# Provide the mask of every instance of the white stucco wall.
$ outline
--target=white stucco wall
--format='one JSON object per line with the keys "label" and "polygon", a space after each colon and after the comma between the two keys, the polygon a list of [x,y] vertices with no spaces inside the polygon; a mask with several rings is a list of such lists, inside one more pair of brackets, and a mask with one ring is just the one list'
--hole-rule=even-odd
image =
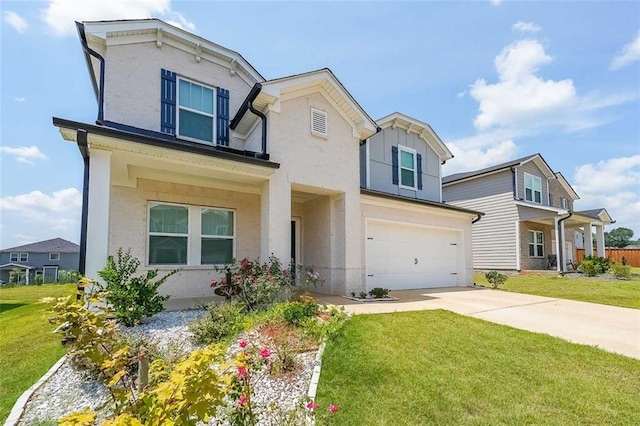
{"label": "white stucco wall", "polygon": [[[109,254],[114,255],[120,247],[124,249],[131,248],[132,254],[143,262],[138,270],[156,269],[167,271],[174,268],[167,266],[147,266],[148,222],[148,202],[155,201],[234,209],[236,224],[236,257],[254,259],[260,256],[260,196],[256,195],[195,186],[139,179],[137,188],[111,186],[111,197],[109,239]],[[160,289],[161,294],[169,294],[176,298],[185,297],[211,296],[210,281],[219,275],[209,266],[181,266],[182,271],[170,278]]]}

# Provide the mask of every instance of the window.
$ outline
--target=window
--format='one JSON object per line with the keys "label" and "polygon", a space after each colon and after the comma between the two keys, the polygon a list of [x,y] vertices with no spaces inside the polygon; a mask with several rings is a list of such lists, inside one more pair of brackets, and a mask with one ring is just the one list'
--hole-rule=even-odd
{"label": "window", "polygon": [[564,198],[561,198],[561,202],[563,210],[564,209],[569,209],[569,203],[568,199]]}
{"label": "window", "polygon": [[10,262],[18,262],[19,260],[19,253],[10,253]]}
{"label": "window", "polygon": [[179,79],[178,92],[178,135],[185,138],[213,143],[214,139],[214,90],[210,88],[183,79]]}
{"label": "window", "polygon": [[235,231],[233,210],[196,206],[189,206],[170,204],[151,203],[149,210],[149,265],[208,265],[229,263],[234,258],[234,245]]}
{"label": "window", "polygon": [[60,254],[58,253],[50,253],[49,256],[49,260],[52,261],[56,261],[60,260]]}
{"label": "window", "polygon": [[542,203],[542,185],[541,178],[536,176],[531,175],[527,173],[524,173],[525,189],[525,200],[540,204]]}
{"label": "window", "polygon": [[544,237],[542,231],[529,231],[529,257],[544,257]]}
{"label": "window", "polygon": [[311,108],[311,132],[312,134],[325,137],[328,136],[327,123],[327,113],[323,111],[313,108]]}
{"label": "window", "polygon": [[20,262],[28,262],[28,253],[20,253]]}
{"label": "window", "polygon": [[201,264],[220,264],[229,263],[233,257],[233,245],[234,219],[232,211],[209,208],[201,208]]}
{"label": "window", "polygon": [[399,182],[401,188],[412,189],[416,189],[416,151],[410,148],[398,145],[399,153]]}

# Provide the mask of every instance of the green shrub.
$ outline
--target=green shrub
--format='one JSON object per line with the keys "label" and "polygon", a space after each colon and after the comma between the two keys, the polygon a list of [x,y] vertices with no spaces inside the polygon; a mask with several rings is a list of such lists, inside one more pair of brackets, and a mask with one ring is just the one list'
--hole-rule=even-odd
{"label": "green shrub", "polygon": [[367,297],[367,293],[365,292],[360,292],[358,296],[358,298],[362,299],[366,299]]}
{"label": "green shrub", "polygon": [[[594,276],[602,274],[608,272],[611,268],[612,261],[608,258],[602,257],[586,256],[583,261],[578,267],[578,270],[584,273],[588,276]],[[587,261],[587,265],[582,269],[588,269],[588,272],[580,270],[580,266]]]}
{"label": "green shrub", "polygon": [[59,272],[58,270],[58,275],[57,282],[60,283],[75,283],[80,280],[81,276],[81,275],[78,271],[72,270],[60,270]]}
{"label": "green shrub", "polygon": [[593,260],[585,258],[582,262],[578,265],[577,270],[590,277],[594,277],[602,273],[601,266]]}
{"label": "green shrub", "polygon": [[301,326],[305,335],[315,339],[318,341],[326,340],[330,340],[336,337],[348,319],[348,315],[343,307],[332,306],[328,308],[325,306],[315,317],[307,318],[301,321]]}
{"label": "green shrub", "polygon": [[281,308],[283,317],[286,322],[292,325],[298,326],[304,319],[314,317],[318,311],[318,306],[316,301],[312,297],[306,296],[301,296],[298,301],[285,303]]}
{"label": "green shrub", "polygon": [[378,299],[387,297],[389,293],[389,289],[384,288],[380,287],[376,287],[369,291],[369,295],[370,295],[374,298]]}
{"label": "green shrub", "polygon": [[34,284],[37,285],[42,285],[43,283],[43,275],[41,274],[36,274],[34,278]]}
{"label": "green shrub", "polygon": [[631,278],[631,267],[627,265],[622,265],[617,263],[613,263],[611,266],[611,270],[614,276],[618,279],[625,279],[627,280]]}
{"label": "green shrub", "polygon": [[505,283],[508,278],[507,275],[499,273],[498,271],[494,270],[491,271],[486,273],[485,272],[485,277],[487,280],[491,285],[493,289],[497,289],[498,288]]}
{"label": "green shrub", "polygon": [[236,302],[227,302],[222,304],[209,306],[204,317],[189,324],[189,329],[194,335],[194,340],[199,344],[209,344],[229,337],[233,337],[243,330],[245,321],[244,306]]}
{"label": "green shrub", "polygon": [[107,266],[97,273],[105,281],[104,296],[108,303],[113,309],[117,320],[128,327],[140,322],[142,318],[151,316],[164,310],[163,302],[170,297],[158,295],[158,288],[172,275],[176,273],[178,269],[172,271],[158,279],[154,280],[158,275],[158,270],[148,270],[145,275],[133,276],[141,262],[130,254],[130,250],[124,252],[119,248],[115,260],[112,255],[108,257]]}

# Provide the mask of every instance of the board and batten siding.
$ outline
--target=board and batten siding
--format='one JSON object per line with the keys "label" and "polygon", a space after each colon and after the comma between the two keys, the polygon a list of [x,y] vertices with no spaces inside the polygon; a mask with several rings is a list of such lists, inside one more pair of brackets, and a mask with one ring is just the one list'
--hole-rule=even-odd
{"label": "board and batten siding", "polygon": [[480,221],[472,225],[473,258],[474,269],[487,270],[491,269],[512,270],[517,269],[517,252],[516,223],[519,219],[517,207],[514,203],[513,193],[512,174],[511,170],[507,170],[485,176],[481,178],[443,187],[443,199],[446,203],[486,213]]}
{"label": "board and batten siding", "polygon": [[[399,128],[388,127],[368,139],[369,148],[369,163],[361,162],[361,167],[367,165],[370,169],[370,189],[408,197],[440,202],[440,186],[441,182],[440,173],[440,161],[438,156],[425,141],[418,134]],[[423,190],[411,190],[401,189],[398,185],[394,185],[392,179],[393,174],[392,167],[392,147],[402,145],[416,150],[422,157],[422,172]]]}
{"label": "board and batten siding", "polygon": [[530,161],[516,168],[517,176],[517,198],[518,198],[524,201],[525,200],[524,177],[524,173],[539,177],[541,179],[542,193],[541,205],[545,206],[549,206],[549,193],[547,183],[547,179],[544,174],[533,161]]}

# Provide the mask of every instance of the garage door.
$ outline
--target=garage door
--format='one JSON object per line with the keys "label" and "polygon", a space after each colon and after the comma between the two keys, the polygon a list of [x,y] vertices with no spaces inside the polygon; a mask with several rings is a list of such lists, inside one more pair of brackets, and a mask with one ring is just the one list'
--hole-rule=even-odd
{"label": "garage door", "polygon": [[458,281],[458,253],[462,248],[457,241],[459,233],[455,231],[424,227],[407,224],[402,224],[372,221],[368,221],[367,225],[366,246],[366,281],[368,290],[374,287],[382,287],[392,289],[408,289],[456,286]]}

